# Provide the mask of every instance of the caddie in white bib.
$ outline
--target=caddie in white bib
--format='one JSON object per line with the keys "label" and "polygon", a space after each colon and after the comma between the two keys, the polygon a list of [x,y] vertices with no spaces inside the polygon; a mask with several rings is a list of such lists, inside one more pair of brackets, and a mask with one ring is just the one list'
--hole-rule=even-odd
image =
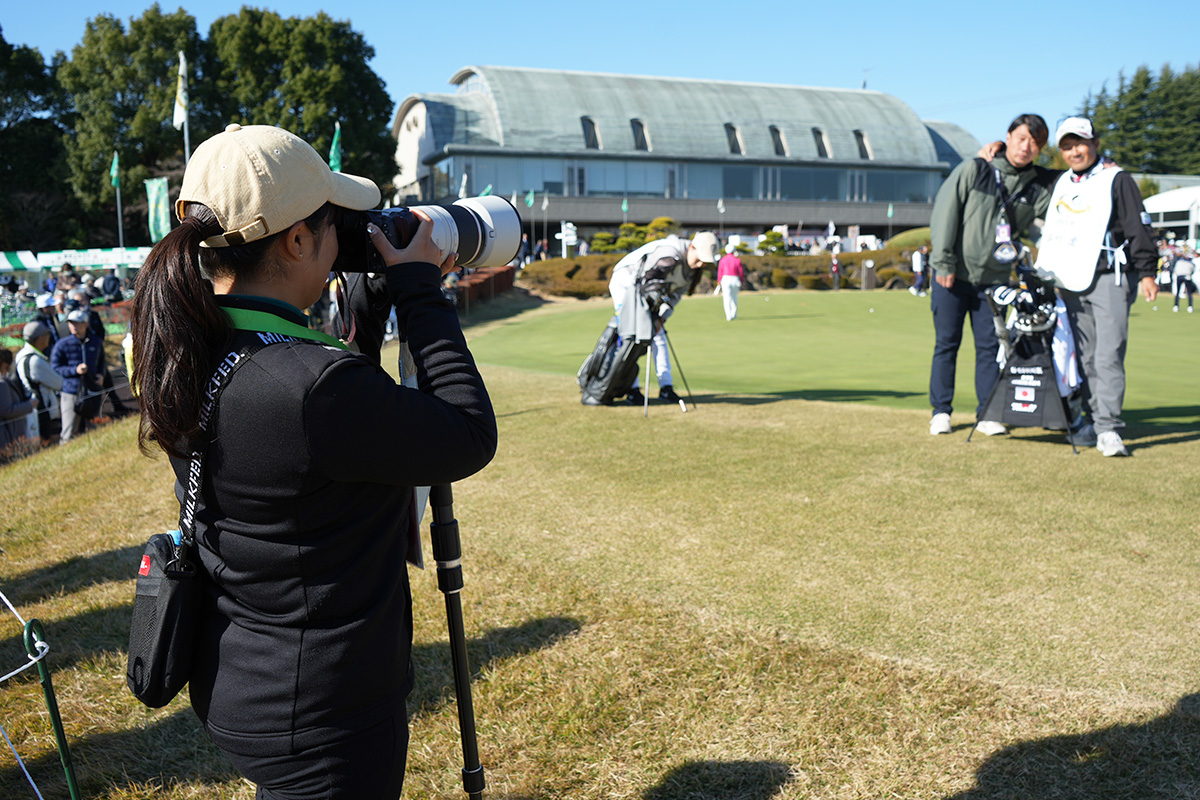
{"label": "caddie in white bib", "polygon": [[1035,268],[1040,277],[1054,282],[1057,287],[1077,292],[1085,291],[1093,282],[1101,251],[1107,250],[1118,282],[1126,259],[1123,247],[1112,248],[1105,240],[1112,211],[1112,186],[1117,174],[1122,171],[1119,167],[1105,168],[1101,161],[1081,177],[1070,171],[1064,173],[1055,185],[1041,238]]}

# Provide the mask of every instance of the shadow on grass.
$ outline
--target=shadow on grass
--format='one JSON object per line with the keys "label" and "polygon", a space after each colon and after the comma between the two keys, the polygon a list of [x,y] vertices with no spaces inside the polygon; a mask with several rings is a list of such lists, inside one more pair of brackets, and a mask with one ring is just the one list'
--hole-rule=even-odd
{"label": "shadow on grass", "polygon": [[701,798],[720,798],[724,800],[768,800],[790,781],[790,767],[785,763],[769,761],[692,761],[673,769],[663,777],[662,782],[643,793],[643,800],[691,800]]}
{"label": "shadow on grass", "polygon": [[839,402],[868,402],[884,399],[901,399],[919,396],[923,396],[924,392],[909,392],[880,389],[815,389],[804,390],[747,394],[729,393],[696,394],[685,398],[699,405],[726,404],[739,405],[759,405],[787,400],[797,400]]}
{"label": "shadow on grass", "polygon": [[[187,707],[143,728],[93,735],[71,741],[70,754],[80,795],[85,798],[110,796],[115,787],[137,784],[169,785],[174,781],[186,780],[195,783],[221,784],[237,779],[238,775],[205,735],[196,716]],[[52,750],[35,759],[25,759],[25,765],[45,800],[67,800],[70,796],[57,750]],[[0,798],[34,797],[24,775],[16,765],[0,771]],[[72,736],[70,721],[65,719],[68,737]],[[41,691],[34,686],[29,691]]]}
{"label": "shadow on grass", "polygon": [[1200,795],[1200,693],[1184,696],[1169,713],[1143,724],[1117,725],[1081,734],[1050,737],[1016,744],[990,755],[977,772],[975,787],[948,800],[997,800],[1017,797],[1026,800],[1169,800]]}
{"label": "shadow on grass", "polygon": [[[578,620],[565,617],[550,617],[528,621],[518,626],[495,629],[475,639],[467,640],[467,652],[473,681],[493,663],[554,646],[558,641],[579,631],[583,627]],[[416,685],[408,699],[410,715],[434,711],[446,703],[454,702],[454,686],[449,641],[439,641],[438,643],[414,647],[412,656],[417,676]]]}
{"label": "shadow on grass", "polygon": [[107,551],[84,557],[72,557],[52,565],[6,579],[0,586],[0,590],[17,605],[32,605],[58,594],[70,594],[90,586],[115,581],[135,579],[145,544],[139,544]]}
{"label": "shadow on grass", "polygon": [[[83,797],[106,796],[114,787],[135,784],[168,784],[175,780],[202,783],[223,783],[237,778],[237,774],[207,738],[192,711],[186,708],[144,728],[88,736],[72,741],[71,754]],[[474,667],[472,678],[488,668],[493,662],[549,647],[582,627],[577,620],[559,617],[532,620],[518,626],[495,629],[467,642],[467,651]],[[417,685],[408,701],[409,711],[453,701],[453,682],[448,643],[414,647],[413,658],[417,671]],[[46,800],[69,797],[57,750],[25,762]],[[32,796],[21,770],[15,764],[0,770],[0,798]],[[56,675],[72,662],[52,649],[50,664]],[[125,647],[130,611],[126,607],[119,647]],[[57,625],[59,637],[77,624],[77,617]],[[33,678],[23,690],[40,694],[41,690]],[[74,733],[71,719],[63,719],[69,739]],[[47,640],[54,648],[54,629],[47,626]],[[60,685],[55,688],[61,702],[64,694]]]}

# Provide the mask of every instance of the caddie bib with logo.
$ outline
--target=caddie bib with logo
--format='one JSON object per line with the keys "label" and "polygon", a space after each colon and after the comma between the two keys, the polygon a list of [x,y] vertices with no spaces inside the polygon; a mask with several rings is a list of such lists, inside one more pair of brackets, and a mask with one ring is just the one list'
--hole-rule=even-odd
{"label": "caddie bib with logo", "polygon": [[[1117,174],[1122,171],[1119,167],[1106,168],[1098,164],[1077,183],[1071,171],[1064,173],[1055,184],[1040,241],[1035,269],[1042,279],[1053,280],[1056,286],[1075,292],[1085,291],[1092,283],[1101,251],[1105,248],[1105,237],[1112,211],[1112,186]],[[1125,260],[1123,250],[1117,248],[1115,265],[1118,275]]]}

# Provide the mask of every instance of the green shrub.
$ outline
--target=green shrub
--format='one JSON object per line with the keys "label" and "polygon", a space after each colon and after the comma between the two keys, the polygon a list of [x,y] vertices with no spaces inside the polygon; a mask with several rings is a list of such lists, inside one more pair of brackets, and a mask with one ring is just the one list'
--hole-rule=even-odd
{"label": "green shrub", "polygon": [[884,286],[895,277],[900,277],[906,284],[909,283],[910,272],[893,267],[886,268],[877,270],[877,277],[878,285]]}
{"label": "green shrub", "polygon": [[794,287],[797,283],[796,279],[784,269],[776,267],[771,274],[771,283],[775,288],[784,289],[788,289]]}
{"label": "green shrub", "polygon": [[606,295],[612,268],[620,257],[610,254],[599,254],[567,259],[551,259],[544,261],[534,261],[518,274],[517,283],[543,294],[584,299]]}
{"label": "green shrub", "polygon": [[602,231],[594,234],[591,240],[590,245],[591,250],[596,253],[609,253],[615,251],[615,236],[610,232]]}
{"label": "green shrub", "polygon": [[803,275],[796,281],[801,288],[808,290],[817,290],[829,288],[823,276],[817,275]]}

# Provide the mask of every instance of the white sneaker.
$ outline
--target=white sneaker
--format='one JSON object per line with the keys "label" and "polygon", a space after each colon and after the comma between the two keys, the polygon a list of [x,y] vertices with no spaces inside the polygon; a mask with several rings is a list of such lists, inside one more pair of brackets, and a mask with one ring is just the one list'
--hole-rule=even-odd
{"label": "white sneaker", "polygon": [[913,296],[917,296],[918,292],[918,290],[914,287],[909,286],[908,290]]}
{"label": "white sneaker", "polygon": [[1008,433],[1006,427],[1000,422],[992,420],[982,420],[977,423],[975,427],[976,430],[988,436],[1002,435]]}
{"label": "white sneaker", "polygon": [[1097,437],[1093,424],[1089,423],[1080,428],[1074,433],[1067,433],[1067,442],[1077,446],[1083,446],[1088,447],[1097,445]]}
{"label": "white sneaker", "polygon": [[920,291],[918,296],[921,297],[926,297],[927,295],[928,294],[924,291]]}
{"label": "white sneaker", "polygon": [[934,435],[951,433],[950,415],[946,413],[938,413],[933,415],[930,422],[930,434]]}
{"label": "white sneaker", "polygon": [[1119,434],[1114,431],[1107,431],[1099,434],[1096,447],[1104,457],[1121,456],[1129,456],[1128,450],[1125,447]]}

